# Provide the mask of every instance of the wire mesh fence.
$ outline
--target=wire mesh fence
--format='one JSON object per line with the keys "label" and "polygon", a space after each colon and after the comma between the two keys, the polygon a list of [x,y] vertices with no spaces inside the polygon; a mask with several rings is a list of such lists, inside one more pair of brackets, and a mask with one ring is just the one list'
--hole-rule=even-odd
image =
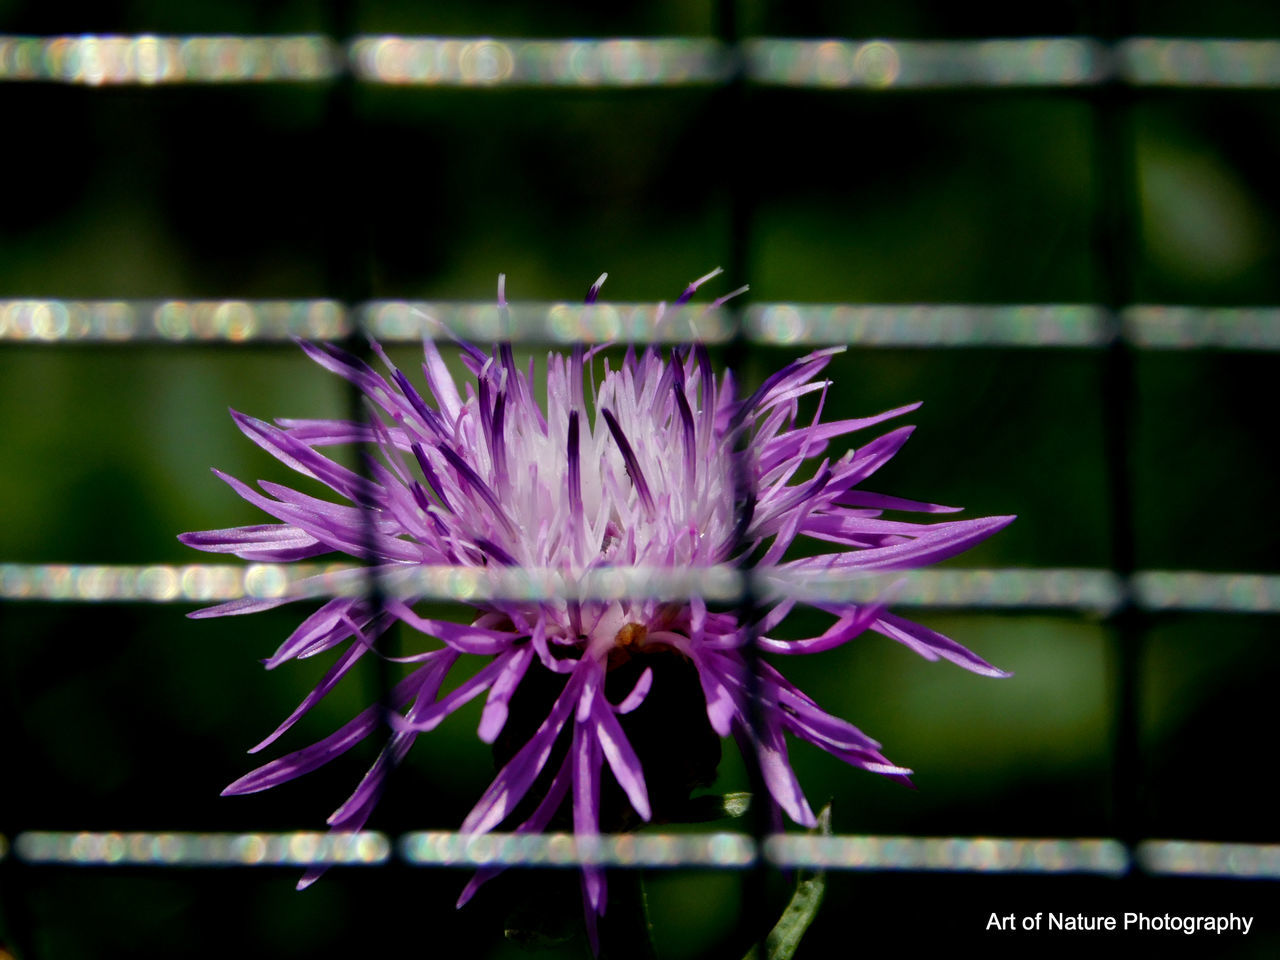
{"label": "wire mesh fence", "polygon": [[[378,831],[330,834],[313,832],[224,834],[179,832],[127,833],[29,831],[14,838],[15,855],[26,864],[116,867],[235,867],[380,866],[396,857],[408,865],[430,867],[534,866],[567,868],[589,865],[635,868],[748,868],[762,858],[774,868],[1002,874],[1092,874],[1117,878],[1132,869],[1134,857],[1144,872],[1156,876],[1280,879],[1280,845],[1146,840],[1132,852],[1116,840],[864,836],[816,837],[780,835],[767,838],[762,852],[749,834],[725,832],[698,835],[657,833],[581,836],[566,833],[516,834],[497,832],[479,835],[444,831],[417,831],[394,839]],[[8,843],[0,837],[0,859],[7,855]]]}
{"label": "wire mesh fence", "polygon": [[[768,600],[787,599],[832,602],[871,602],[892,590],[896,606],[951,609],[1046,610],[1107,615],[1129,602],[1146,611],[1204,611],[1226,613],[1280,613],[1280,576],[1257,574],[1219,574],[1190,571],[1138,571],[1127,581],[1104,569],[978,569],[916,570],[897,575],[870,577],[794,576],[759,568],[746,573],[734,567],[713,567],[673,572],[668,569],[620,568],[598,571],[570,582],[556,570],[525,568],[483,572],[472,566],[427,566],[378,577],[379,589],[387,596],[451,603],[496,600],[540,601],[565,598],[610,600],[643,597],[739,603],[749,580],[752,594]],[[183,564],[120,565],[0,564],[0,600],[78,603],[140,602],[157,603],[223,602],[238,599],[298,599],[360,596],[367,588],[368,573],[363,567],[339,564],[253,565]]]}
{"label": "wire mesh fence", "polygon": [[730,309],[667,311],[651,304],[624,304],[514,303],[501,312],[495,304],[381,301],[357,306],[351,314],[334,301],[94,301],[24,300],[0,302],[0,342],[64,343],[245,343],[288,342],[293,338],[335,339],[350,336],[356,326],[384,344],[456,337],[478,341],[504,340],[520,344],[559,344],[616,342],[727,343],[739,329],[747,343],[768,346],[840,344],[863,347],[1105,347],[1119,337],[1135,347],[1168,350],[1280,350],[1280,311],[1275,308],[1205,308],[1147,305],[1126,308],[1118,317],[1095,305],[1044,304],[988,306],[961,304],[871,305],[757,303],[738,314]]}
{"label": "wire mesh fence", "polygon": [[734,77],[734,60],[741,58],[747,83],[769,86],[876,90],[1006,87],[1088,87],[1114,81],[1139,87],[1264,89],[1280,87],[1280,41],[1138,37],[1111,46],[1093,38],[1063,37],[971,41],[813,40],[750,37],[737,47],[709,38],[525,40],[478,37],[358,37],[345,44],[324,36],[102,36],[50,37],[0,36],[0,80],[57,82],[88,85],[331,81],[347,69],[364,83],[421,86],[633,87],[726,84]]}
{"label": "wire mesh fence", "polygon": [[[372,87],[583,88],[730,86],[862,91],[1029,88],[1093,91],[1104,88],[1280,89],[1280,41],[1065,37],[950,42],[699,38],[568,40],[363,36],[346,42],[319,35],[284,37],[0,36],[0,80],[94,85],[333,83],[344,77]],[[340,300],[14,299],[0,301],[0,342],[12,349],[49,345],[266,343],[371,336],[384,343],[410,343],[445,332],[474,340],[554,344],[618,341],[698,342],[776,347],[825,344],[894,348],[1087,348],[1110,351],[1273,351],[1280,347],[1280,308],[1061,303],[1011,305],[747,303],[743,308],[668,311],[651,304],[511,303],[373,300],[348,306]],[[1148,839],[1117,820],[1114,839],[1035,839],[848,835],[823,838],[738,833],[621,835],[587,838],[555,833],[477,837],[447,832],[383,834],[12,831],[0,846],[10,865],[199,867],[337,864],[443,866],[606,864],[615,867],[823,867],[851,870],[1123,875],[1132,870],[1160,876],[1280,879],[1277,848],[1267,844]],[[941,609],[1039,611],[1118,618],[1162,612],[1280,613],[1280,577],[1268,574],[1134,569],[1122,561],[1112,568],[939,570],[913,572],[898,585],[898,605]],[[361,567],[289,565],[2,563],[0,600],[72,603],[193,602],[234,599],[351,596],[371,589]],[[696,595],[728,604],[777,595],[865,600],[882,594],[883,580],[777,583],[765,571],[725,568],[681,573],[678,585],[646,571],[610,571],[608,583],[572,586],[577,596]],[[480,575],[472,568],[431,568],[395,583],[379,583],[376,594],[455,602],[495,596],[531,600],[561,597],[568,588],[552,571],[518,570]],[[1132,689],[1121,682],[1116,691],[1121,756],[1134,749]],[[1138,653],[1121,636],[1118,657],[1133,671]]]}

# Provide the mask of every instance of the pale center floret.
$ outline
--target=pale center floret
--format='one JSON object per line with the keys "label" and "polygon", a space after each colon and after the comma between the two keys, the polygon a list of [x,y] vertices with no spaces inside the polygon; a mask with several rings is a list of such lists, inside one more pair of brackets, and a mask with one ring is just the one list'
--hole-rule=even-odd
{"label": "pale center floret", "polygon": [[[663,397],[657,393],[666,364],[656,358],[636,369],[605,370],[590,412],[570,381],[569,358],[552,354],[548,360],[548,395],[545,433],[533,409],[508,404],[506,432],[506,476],[493,478],[517,528],[511,552],[520,562],[577,573],[603,565],[656,566],[708,565],[719,560],[714,551],[731,529],[732,498],[727,451],[715,441],[712,417],[704,417],[702,403],[714,403],[714,397],[700,398],[696,378],[686,380],[685,399],[694,412],[694,459],[684,457],[684,428],[676,408],[671,377],[666,377]],[[572,508],[568,438],[571,411],[578,412],[579,509]],[[609,411],[629,445],[641,478],[634,478],[603,413]],[[647,490],[650,503],[640,494],[641,483]]]}
{"label": "pale center floret", "polygon": [[[478,404],[472,405],[460,432],[474,436],[480,471],[491,484],[511,522],[508,529],[477,516],[473,520],[520,565],[557,570],[572,577],[606,567],[678,568],[719,563],[734,526],[730,444],[715,430],[715,390],[704,396],[707,385],[692,362],[683,360],[683,377],[673,377],[669,362],[653,354],[615,370],[606,362],[590,410],[585,400],[591,373],[575,375],[573,358],[554,354],[548,357],[545,425],[530,397],[495,363],[483,372],[492,395],[507,394],[501,438],[488,443]],[[603,658],[644,645],[645,631],[655,626],[656,602],[611,603],[582,625],[593,654]],[[572,634],[567,613],[559,624],[564,639]],[[675,392],[681,391],[688,418],[683,415]]]}

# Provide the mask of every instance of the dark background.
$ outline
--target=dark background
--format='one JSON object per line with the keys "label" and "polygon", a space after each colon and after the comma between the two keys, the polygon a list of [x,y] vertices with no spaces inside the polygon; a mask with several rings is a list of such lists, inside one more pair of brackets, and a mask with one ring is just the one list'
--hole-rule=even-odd
{"label": "dark background", "polygon": [[[731,258],[729,171],[738,166],[754,207],[744,272],[706,288],[714,295],[749,281],[753,300],[833,302],[1093,302],[1107,297],[1091,232],[1097,196],[1095,124],[1085,92],[856,93],[750,89],[742,123],[715,89],[610,91],[359,89],[359,164],[326,131],[323,85],[96,89],[0,84],[5,194],[0,206],[0,298],[311,297],[332,292],[328,240],[345,198],[356,196],[372,227],[374,296],[488,299],[505,271],[511,298],[575,298],[604,269],[613,300],[672,299],[690,279]],[[10,604],[0,610],[0,830],[318,830],[372,758],[368,749],[267,795],[221,800],[217,792],[255,763],[241,753],[287,714],[327,665],[309,660],[264,675],[258,664],[301,618],[296,607],[229,621],[188,622],[177,607]],[[132,563],[205,561],[176,542],[175,533],[258,521],[209,471],[213,464],[245,479],[289,477],[233,428],[226,406],[264,417],[343,415],[343,386],[289,347],[7,346],[0,348],[0,562]],[[923,661],[878,636],[786,668],[802,688],[885,743],[888,756],[916,770],[916,792],[861,774],[802,744],[792,757],[814,805],[832,798],[837,832],[1066,837],[1111,835],[1112,634],[1096,618],[976,613],[919,615],[1016,676],[999,682]],[[832,363],[831,419],[923,400],[918,432],[879,485],[896,494],[1020,516],[1011,528],[961,559],[959,566],[1107,567],[1113,549],[1104,446],[1103,354],[1068,350],[852,350]],[[305,894],[293,892],[294,871],[62,869],[22,867],[9,858],[0,932],[25,957],[382,955],[401,944],[416,954],[519,955],[501,936],[502,890],[454,913],[461,871],[337,869]],[[1136,303],[1280,304],[1280,92],[1140,91],[1132,113],[1136,175],[1132,293]],[[1225,352],[1138,354],[1130,471],[1138,568],[1276,572],[1274,356]],[[1138,836],[1261,842],[1278,840],[1269,772],[1280,661],[1269,617],[1182,615],[1142,621]],[[884,937],[909,950],[1026,946],[982,933],[989,912],[1090,909],[1255,914],[1249,941],[1150,940],[1236,956],[1273,956],[1280,943],[1273,883],[875,875],[840,875],[800,957],[851,956]],[[755,3],[739,8],[743,35],[951,38],[1089,33],[1098,21],[1090,5]],[[384,3],[355,4],[357,32],[515,36],[708,35],[714,18],[708,3]],[[0,32],[298,33],[331,29],[325,4],[231,2],[58,4],[0,2]],[[455,829],[493,773],[472,706],[419,743],[370,825],[380,830]],[[662,957],[741,956],[747,946],[739,875],[683,872],[648,876],[657,943]],[[1280,37],[1274,2],[1133,3],[1127,29],[1138,35]],[[347,681],[285,739],[289,750],[323,736],[372,700],[374,679]],[[795,354],[758,348],[747,365],[755,380]],[[745,783],[735,755],[718,787]]]}

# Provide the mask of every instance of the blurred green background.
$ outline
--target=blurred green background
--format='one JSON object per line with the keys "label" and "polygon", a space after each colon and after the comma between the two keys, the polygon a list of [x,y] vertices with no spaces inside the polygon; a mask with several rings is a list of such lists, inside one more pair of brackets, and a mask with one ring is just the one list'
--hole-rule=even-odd
{"label": "blurred green background", "polygon": [[[354,185],[372,224],[376,297],[489,299],[502,271],[512,298],[575,298],[604,269],[611,299],[666,300],[731,253],[727,168],[743,163],[755,206],[745,275],[721,278],[713,294],[749,281],[752,299],[828,302],[1093,302],[1103,295],[1089,230],[1096,193],[1092,113],[1082,96],[1052,92],[878,93],[749,90],[745,126],[731,122],[716,91],[466,91],[360,89],[369,180]],[[7,193],[0,207],[0,297],[312,297],[328,292],[325,237],[352,183],[325,126],[323,87],[104,89],[2,84]],[[10,604],[0,609],[1,830],[264,830],[319,828],[371,759],[372,744],[306,779],[251,798],[219,799],[218,791],[254,764],[242,753],[287,714],[327,666],[310,660],[265,675],[259,664],[300,619],[297,607],[226,621],[187,622],[176,607]],[[258,520],[208,469],[287,481],[289,474],[235,431],[227,406],[263,417],[343,415],[343,386],[289,347],[68,347],[0,346],[0,562],[200,562],[174,535]],[[878,636],[785,667],[801,687],[884,742],[890,758],[918,770],[914,792],[860,773],[803,744],[792,757],[814,805],[834,798],[837,832],[1071,837],[1111,835],[1112,651],[1106,626],[1084,616],[936,614],[918,616],[1016,675],[998,682],[922,660]],[[1086,350],[852,350],[833,362],[828,417],[861,415],[920,399],[919,431],[877,485],[899,495],[965,505],[971,515],[1018,513],[1018,523],[961,559],[958,566],[1105,567],[1111,552],[1103,439],[1102,354]],[[24,957],[385,955],[398,945],[497,958],[520,953],[501,939],[502,887],[455,913],[463,872],[336,869],[306,894],[293,893],[293,871],[62,870],[20,867],[9,859],[0,936]],[[1274,510],[1275,356],[1203,352],[1138,355],[1131,465],[1139,568],[1275,572],[1280,525]],[[1280,304],[1280,93],[1144,93],[1133,108],[1140,241],[1132,278],[1138,303]],[[1142,836],[1276,842],[1275,794],[1259,787],[1275,728],[1271,702],[1280,673],[1273,618],[1199,615],[1149,619],[1141,665]],[[1256,933],[1217,955],[1273,956],[1280,945],[1274,885],[1225,882],[843,875],[799,956],[849,955],[868,930],[886,930],[912,949],[1009,946],[982,933],[989,911],[1158,908],[1257,914]],[[949,38],[1088,33],[1089,5],[742,2],[745,35]],[[713,29],[710,3],[421,3],[357,2],[358,31],[511,36],[707,35]],[[232,2],[58,4],[0,0],[0,33],[294,33],[329,29],[325,4]],[[370,826],[389,831],[455,828],[493,774],[488,751],[475,739],[476,707],[420,740]],[[688,872],[648,877],[661,957],[742,956],[741,876]],[[1273,2],[1147,3],[1131,6],[1134,34],[1280,37],[1280,11]],[[347,681],[284,740],[290,750],[330,732],[372,699],[373,676]],[[760,349],[749,361],[755,379],[794,355]],[[725,790],[745,783],[736,757],[722,769]]]}

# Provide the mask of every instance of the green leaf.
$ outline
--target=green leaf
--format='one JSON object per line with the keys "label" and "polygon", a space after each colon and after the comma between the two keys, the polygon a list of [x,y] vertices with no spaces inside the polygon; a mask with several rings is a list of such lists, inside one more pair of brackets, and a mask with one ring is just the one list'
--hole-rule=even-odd
{"label": "green leaf", "polygon": [[[799,873],[796,890],[778,922],[768,935],[766,942],[767,960],[791,960],[803,936],[815,918],[824,896],[826,875],[825,870],[820,869],[815,871],[804,870]],[[817,832],[828,837],[831,833],[831,805],[827,803],[818,816]],[[747,955],[746,960],[758,960],[758,950],[754,947]]]}

